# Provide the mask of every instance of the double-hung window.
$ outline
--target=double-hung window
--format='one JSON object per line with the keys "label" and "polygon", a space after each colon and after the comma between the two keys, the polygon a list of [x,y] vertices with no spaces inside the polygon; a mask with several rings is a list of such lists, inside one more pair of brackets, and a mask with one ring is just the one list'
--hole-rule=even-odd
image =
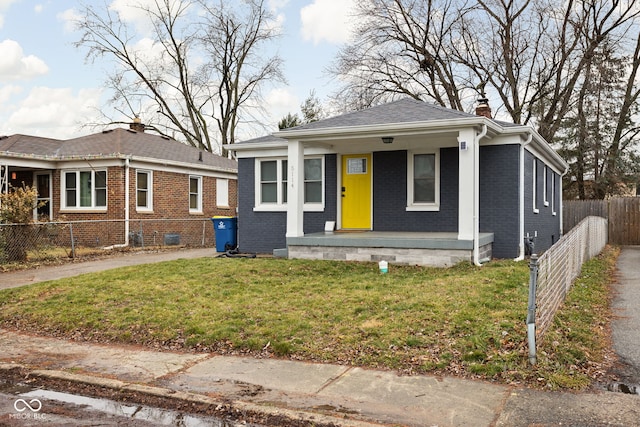
{"label": "double-hung window", "polygon": [[216,181],[216,206],[224,208],[229,208],[229,180],[225,179],[217,178]]}
{"label": "double-hung window", "polygon": [[407,210],[426,211],[437,211],[439,207],[440,196],[439,191],[439,157],[437,152],[426,153],[410,152],[408,157],[407,196]]}
{"label": "double-hung window", "polygon": [[322,159],[318,158],[311,159],[305,159],[304,164],[304,203],[322,203],[323,199],[323,185],[322,178],[323,174],[322,165]]}
{"label": "double-hung window", "polygon": [[80,170],[76,171],[62,171],[62,190],[63,200],[62,204],[65,209],[89,209],[104,210],[107,206],[107,170]]}
{"label": "double-hung window", "polygon": [[153,202],[152,190],[153,188],[152,171],[142,170],[136,170],[136,207],[137,211],[153,211]]}
{"label": "double-hung window", "polygon": [[189,175],[189,209],[190,213],[202,213],[202,176],[197,176]]}
{"label": "double-hung window", "polygon": [[[275,211],[280,210],[285,210],[288,199],[288,159],[258,159],[256,163],[256,193],[255,210]],[[305,210],[311,210],[322,209],[324,201],[324,162],[322,156],[304,159],[304,198]]]}

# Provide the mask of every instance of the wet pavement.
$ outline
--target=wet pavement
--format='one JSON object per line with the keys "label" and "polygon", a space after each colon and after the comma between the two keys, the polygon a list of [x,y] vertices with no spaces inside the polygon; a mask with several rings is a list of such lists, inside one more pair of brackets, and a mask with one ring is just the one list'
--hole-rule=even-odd
{"label": "wet pavement", "polygon": [[623,382],[629,385],[640,385],[640,247],[627,247],[622,250],[617,263],[617,278],[618,284],[615,289],[615,294],[612,304],[612,308],[615,318],[612,324],[612,338],[614,350],[624,365],[617,373]]}
{"label": "wet pavement", "polygon": [[[308,421],[309,425],[364,426],[397,425],[416,426],[511,426],[583,426],[640,426],[640,396],[603,390],[583,393],[553,393],[448,377],[421,376],[401,376],[389,371],[378,371],[340,365],[318,364],[285,360],[222,356],[211,353],[159,352],[136,346],[90,344],[29,335],[0,329],[0,378],[18,366],[28,370],[31,378],[62,379],[104,388],[154,395],[212,406],[230,405],[240,411],[275,414],[291,420]],[[632,364],[638,335],[626,337],[624,331],[638,324],[639,302],[634,298],[640,285],[640,278],[624,271],[640,269],[640,262],[633,257],[640,256],[640,248],[625,248],[620,258],[619,309],[621,314],[614,322],[614,332],[619,326],[615,347]],[[13,400],[0,401],[0,426],[16,413]],[[0,283],[19,282],[0,273]],[[635,317],[630,327],[618,322]],[[108,264],[94,265],[85,268],[105,269]],[[181,253],[178,257],[212,256]],[[638,380],[632,370],[627,380]]]}

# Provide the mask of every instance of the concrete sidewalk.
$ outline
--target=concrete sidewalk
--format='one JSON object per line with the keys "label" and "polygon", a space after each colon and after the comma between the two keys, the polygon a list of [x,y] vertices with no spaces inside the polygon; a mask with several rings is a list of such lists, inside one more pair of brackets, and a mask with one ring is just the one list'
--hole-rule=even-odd
{"label": "concrete sidewalk", "polygon": [[[156,352],[131,346],[115,346],[77,343],[0,330],[0,375],[18,364],[31,370],[31,375],[66,379],[117,389],[122,389],[218,405],[224,403],[243,410],[274,413],[314,422],[344,426],[396,425],[411,426],[555,426],[562,425],[585,426],[640,426],[640,397],[603,391],[598,393],[552,393],[522,389],[476,381],[428,376],[399,376],[392,372],[368,370],[353,367],[278,360],[173,352]],[[13,413],[13,402],[0,402],[0,425],[3,414]]]}
{"label": "concrete sidewalk", "polygon": [[[279,360],[221,356],[212,353],[160,352],[133,346],[88,344],[29,335],[0,329],[0,375],[16,366],[26,367],[33,376],[64,378],[116,389],[124,389],[215,405],[225,403],[241,410],[283,414],[289,417],[312,422],[356,427],[377,425],[434,426],[579,426],[640,426],[640,396],[602,391],[590,393],[552,393],[447,377],[422,376],[399,376],[392,372],[368,370],[354,367]],[[65,266],[41,269],[36,272],[0,273],[0,288],[32,283],[42,278],[50,279],[123,266],[172,259],[215,255],[212,249],[154,254],[140,254]],[[4,415],[14,412],[13,402],[0,402],[0,425]]]}

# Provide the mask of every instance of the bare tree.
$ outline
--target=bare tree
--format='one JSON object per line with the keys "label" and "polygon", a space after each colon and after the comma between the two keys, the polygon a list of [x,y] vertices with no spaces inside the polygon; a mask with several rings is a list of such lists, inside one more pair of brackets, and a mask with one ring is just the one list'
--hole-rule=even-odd
{"label": "bare tree", "polygon": [[588,66],[580,90],[576,95],[575,106],[563,120],[558,133],[562,148],[561,152],[571,166],[566,181],[567,197],[583,199],[602,199],[608,196],[624,194],[628,188],[626,184],[633,183],[637,184],[637,175],[640,170],[637,149],[639,142],[640,127],[637,122],[639,88],[637,80],[640,61],[640,36],[637,36],[634,53],[627,55],[617,55],[617,48],[606,42],[595,52],[594,59]]}
{"label": "bare tree", "polygon": [[342,49],[330,71],[348,83],[339,92],[339,98],[347,98],[355,108],[363,108],[399,96],[407,96],[419,99],[431,99],[441,105],[458,109],[463,107],[461,93],[466,83],[458,78],[462,73],[452,59],[451,42],[455,35],[455,23],[460,19],[459,13],[465,13],[456,0],[394,0],[362,0],[357,3],[357,27],[352,42]]}
{"label": "bare tree", "polygon": [[139,14],[139,23],[147,26],[147,37],[141,37],[133,22],[124,18],[106,3],[100,7],[93,4],[83,4],[76,24],[82,35],[75,46],[87,49],[87,57],[91,60],[103,57],[115,61],[115,68],[108,73],[107,85],[114,93],[109,103],[127,117],[143,115],[147,126],[164,135],[176,136],[191,145],[212,152],[222,152],[222,145],[235,142],[236,127],[248,109],[259,105],[260,87],[268,82],[283,81],[280,58],[276,55],[270,57],[262,56],[266,45],[278,36],[278,30],[264,4],[264,0],[247,0],[231,3],[215,0],[139,0],[129,6]]}
{"label": "bare tree", "polygon": [[451,0],[364,0],[357,3],[360,24],[353,41],[341,51],[331,72],[347,83],[339,92],[351,101],[365,98],[374,103],[400,94],[434,102],[443,106],[461,110],[470,109],[472,101],[485,92],[493,99],[497,98],[502,102],[494,110],[505,110],[514,123],[535,125],[544,138],[552,140],[559,127],[561,118],[572,108],[587,65],[593,58],[595,51],[606,38],[612,40],[624,38],[636,24],[640,8],[637,0],[569,0],[565,2],[550,0],[482,0],[476,1]]}

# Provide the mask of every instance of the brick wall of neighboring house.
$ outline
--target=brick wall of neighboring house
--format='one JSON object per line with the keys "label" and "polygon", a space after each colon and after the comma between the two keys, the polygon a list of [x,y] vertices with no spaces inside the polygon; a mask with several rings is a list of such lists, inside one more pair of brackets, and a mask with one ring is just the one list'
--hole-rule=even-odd
{"label": "brick wall of neighboring house", "polygon": [[[180,244],[201,245],[203,240],[206,246],[215,245],[213,225],[209,219],[214,216],[235,216],[237,204],[237,180],[229,178],[229,207],[216,207],[216,178],[202,176],[202,213],[189,213],[189,175],[162,171],[153,171],[153,211],[139,211],[136,207],[136,168],[130,168],[129,187],[130,207],[129,205],[130,245],[141,245],[141,236],[145,245],[164,244],[170,240],[173,245],[177,236]],[[94,246],[107,246],[124,243],[125,239],[125,230],[124,221],[111,221],[125,219],[125,185],[124,168],[120,166],[107,168],[107,212],[75,212],[68,210],[61,210],[61,176],[60,171],[54,171],[52,178],[54,220],[59,221],[97,221],[89,223],[73,224],[73,238],[79,245]],[[67,239],[69,230],[65,229],[60,238]]]}

